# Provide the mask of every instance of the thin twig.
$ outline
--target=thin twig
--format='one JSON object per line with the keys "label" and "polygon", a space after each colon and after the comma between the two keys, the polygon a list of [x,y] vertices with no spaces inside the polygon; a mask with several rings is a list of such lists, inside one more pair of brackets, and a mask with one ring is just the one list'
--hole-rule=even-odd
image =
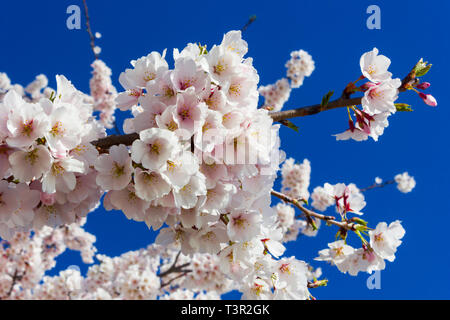
{"label": "thin twig", "polygon": [[189,271],[181,273],[181,274],[171,279],[167,282],[165,282],[161,283],[160,289],[161,288],[163,288],[171,283],[175,280],[185,276],[191,271],[189,269]]}
{"label": "thin twig", "polygon": [[90,45],[93,52],[96,60],[98,59],[98,54],[96,53],[95,46],[95,38],[92,32],[90,25],[90,19],[87,5],[86,0],[83,0],[84,8],[85,8],[86,24],[86,28],[90,38]]}
{"label": "thin twig", "polygon": [[172,272],[172,271],[176,266],[176,264],[178,260],[180,255],[181,255],[181,251],[179,251],[176,256],[173,263],[172,264],[169,268],[169,269],[164,272],[160,273],[159,277],[163,277],[171,272]]}
{"label": "thin twig", "polygon": [[360,189],[361,192],[366,192],[364,191],[370,190],[376,188],[381,188],[391,184],[394,184],[395,182],[395,180],[389,180],[387,181],[379,184],[375,183],[365,188]]}
{"label": "thin twig", "polygon": [[[274,121],[278,121],[292,118],[296,117],[300,117],[312,115],[319,113],[323,111],[330,110],[337,108],[358,105],[360,105],[362,101],[362,97],[352,98],[347,98],[344,94],[344,96],[337,99],[328,103],[327,105],[323,106],[320,104],[282,111],[275,112],[269,113]],[[400,92],[406,91],[411,82],[415,80],[413,75],[411,71],[402,81],[402,83],[398,90]]]}
{"label": "thin twig", "polygon": [[15,285],[18,282],[16,281],[20,281],[22,277],[21,275],[18,275],[18,270],[16,269],[13,275],[12,277],[11,275],[12,280],[11,285],[7,293],[4,298],[10,297],[10,295],[11,295]]}
{"label": "thin twig", "polygon": [[[301,117],[313,115],[324,111],[347,106],[360,105],[362,99],[361,97],[353,98],[340,98],[330,102],[325,107],[319,104],[288,110],[268,113],[275,122],[296,117]],[[123,144],[128,146],[132,144],[134,140],[138,139],[140,137],[136,132],[131,134],[121,135],[112,135],[93,142],[91,143],[101,152],[106,152],[112,145]],[[406,91],[411,82],[415,80],[414,76],[411,71],[402,81],[402,84],[398,90],[400,92]]]}
{"label": "thin twig", "polygon": [[246,31],[251,24],[256,20],[256,15],[253,15],[249,17],[249,19],[245,25],[241,28],[241,32],[242,32]]}
{"label": "thin twig", "polygon": [[299,201],[288,196],[282,193],[272,190],[271,193],[272,195],[277,197],[284,201],[292,204],[302,211],[306,216],[310,216],[327,222],[327,223],[332,224],[344,229],[349,230],[356,231],[356,224],[343,221],[342,222],[336,221],[334,216],[328,216],[320,214],[308,209],[301,205]]}
{"label": "thin twig", "polygon": [[363,98],[359,97],[357,98],[346,99],[340,98],[330,102],[325,106],[319,104],[293,109],[282,111],[275,112],[271,112],[270,115],[274,121],[279,121],[297,117],[302,117],[312,115],[319,113],[323,111],[330,110],[337,108],[355,105],[360,105]]}
{"label": "thin twig", "polygon": [[193,270],[187,269],[183,269],[191,264],[188,262],[178,266],[176,265],[178,261],[181,254],[181,251],[179,251],[176,256],[173,263],[172,264],[169,268],[169,269],[163,272],[162,272],[158,275],[161,279],[173,273],[180,273],[180,274],[166,282],[161,281],[161,285],[160,288],[162,288],[168,285],[175,280],[184,276],[192,271]]}
{"label": "thin twig", "polygon": [[170,267],[169,268],[169,269],[159,274],[159,277],[163,277],[171,273],[178,272],[182,272],[187,271],[182,269],[186,267],[191,263],[188,262],[178,266],[176,266],[177,261],[178,262],[181,252],[182,251],[179,251],[176,256],[174,261]]}

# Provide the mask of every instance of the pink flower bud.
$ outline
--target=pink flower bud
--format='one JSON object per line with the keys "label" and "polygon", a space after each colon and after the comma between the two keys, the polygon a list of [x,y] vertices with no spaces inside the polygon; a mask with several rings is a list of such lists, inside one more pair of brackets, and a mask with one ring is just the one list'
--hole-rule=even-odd
{"label": "pink flower bud", "polygon": [[433,107],[437,106],[437,102],[435,98],[431,95],[429,94],[425,94],[421,92],[420,91],[419,95],[427,105],[433,106]]}
{"label": "pink flower bud", "polygon": [[415,87],[422,90],[423,90],[427,89],[432,85],[428,82],[424,82],[419,84]]}

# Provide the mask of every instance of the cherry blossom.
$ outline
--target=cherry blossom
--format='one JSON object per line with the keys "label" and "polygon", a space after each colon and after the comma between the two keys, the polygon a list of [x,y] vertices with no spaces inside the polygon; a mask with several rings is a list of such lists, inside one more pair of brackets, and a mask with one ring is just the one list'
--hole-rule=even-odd
{"label": "cherry blossom", "polygon": [[112,146],[109,151],[109,154],[100,156],[95,162],[95,168],[98,172],[96,179],[97,183],[105,190],[119,190],[125,188],[129,183],[131,179],[132,169],[132,162],[127,148],[123,144],[118,146]]}
{"label": "cherry blossom", "polygon": [[416,185],[416,181],[413,177],[409,176],[408,172],[405,172],[401,174],[397,174],[394,179],[397,184],[397,189],[403,193],[407,193],[412,191]]}
{"label": "cherry blossom", "polygon": [[[294,257],[285,257],[287,241],[302,241],[301,236],[316,237],[323,228],[338,227],[337,237],[318,253],[317,261],[327,261],[349,275],[385,269],[385,260],[392,262],[405,232],[399,220],[389,224],[380,221],[374,230],[360,216],[364,208],[366,220],[372,217],[364,192],[372,187],[360,189],[353,183],[328,183],[315,187],[310,195],[311,163],[307,158],[298,163],[281,149],[279,130],[285,119],[276,116],[288,100],[292,89],[299,88],[315,69],[315,61],[305,50],[292,51],[285,76],[271,85],[259,86],[260,77],[251,57],[247,57],[248,46],[240,31],[230,31],[223,36],[221,43],[208,48],[197,43],[189,43],[184,49],[173,49],[173,68],[166,60],[166,49],[161,53],[154,51],[129,63],[133,66],[120,73],[119,81],[124,91],[118,93],[112,83],[112,70],[101,60],[94,60],[89,95],[82,93],[63,75],[56,76],[57,90],[49,88],[46,75],[39,75],[25,87],[13,83],[5,73],[0,73],[0,237],[0,299],[215,299],[232,290],[240,290],[243,299],[313,299],[310,290],[327,282],[319,279],[321,271]],[[361,77],[347,86],[338,102],[349,100],[352,94],[361,92],[360,106],[347,104],[349,129],[335,136],[337,140],[378,140],[389,124],[388,118],[397,111],[396,101],[401,91],[414,90],[429,105],[438,105],[433,96],[415,90],[425,90],[431,85],[410,79],[404,83],[389,72],[390,60],[374,49],[360,58]],[[82,228],[88,214],[99,206],[102,198],[105,210],[120,210],[129,219],[144,223],[158,233],[155,244],[114,257],[96,254],[95,237]],[[67,249],[80,251],[84,263],[94,263],[85,274],[71,267],[50,277],[47,272],[55,266],[57,257]],[[122,127],[126,135],[106,137],[106,129],[114,128],[116,107],[131,114]],[[405,172],[396,176],[397,188],[405,194],[415,187],[416,181]],[[349,236],[356,236],[361,242],[360,248],[346,244]],[[275,190],[277,175],[281,175],[281,194]],[[327,102],[322,102],[320,111],[326,110]],[[274,202],[271,195],[280,198],[281,202]],[[355,83],[365,79],[365,83],[357,87]],[[258,108],[260,95],[265,101]],[[336,211],[325,213],[333,205]]]}
{"label": "cherry blossom", "polygon": [[369,232],[370,238],[370,245],[378,256],[391,262],[394,261],[397,248],[402,242],[400,239],[402,239],[405,233],[405,231],[401,225],[400,221],[397,220],[388,225],[384,222],[379,223],[375,229]]}
{"label": "cherry blossom", "polygon": [[366,53],[361,56],[360,63],[361,70],[363,75],[369,79],[370,81],[375,82],[385,81],[391,78],[392,74],[388,70],[391,63],[390,59],[383,55],[378,55],[379,52],[377,48],[374,48],[373,50]]}

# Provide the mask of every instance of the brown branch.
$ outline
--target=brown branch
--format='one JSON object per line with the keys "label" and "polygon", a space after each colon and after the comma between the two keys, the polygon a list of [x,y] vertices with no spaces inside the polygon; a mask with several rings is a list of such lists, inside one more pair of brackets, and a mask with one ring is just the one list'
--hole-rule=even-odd
{"label": "brown branch", "polygon": [[106,152],[111,146],[116,145],[123,144],[127,146],[130,146],[135,140],[139,139],[139,135],[136,133],[130,133],[132,134],[116,135],[111,135],[93,142],[90,142],[100,151]]}
{"label": "brown branch", "polygon": [[175,280],[182,277],[191,272],[191,270],[189,269],[183,269],[191,264],[188,262],[178,266],[176,265],[180,256],[181,252],[182,251],[179,251],[176,256],[173,263],[172,264],[169,268],[169,269],[163,272],[158,275],[161,279],[173,273],[180,273],[180,274],[166,282],[161,282],[161,284],[160,288],[162,288],[168,285]]}
{"label": "brown branch", "polygon": [[87,5],[86,0],[83,0],[84,7],[85,11],[86,21],[86,28],[90,38],[90,45],[95,57],[95,59],[98,59],[98,55],[95,50],[95,38],[92,32],[90,25],[90,19]]}
{"label": "brown branch", "polygon": [[190,270],[185,272],[184,272],[173,278],[166,282],[161,283],[161,285],[160,289],[161,289],[173,282],[175,280],[185,276],[186,275],[190,272]]}
{"label": "brown branch", "polygon": [[[362,97],[350,98],[346,98],[345,96],[338,99],[334,100],[323,106],[319,104],[288,110],[268,113],[275,122],[296,117],[302,117],[316,114],[324,111],[342,107],[357,105],[361,104]],[[113,145],[124,144],[128,146],[132,144],[134,140],[140,138],[136,132],[131,134],[121,135],[114,135],[103,138],[91,143],[101,152],[106,152]],[[403,93],[411,84],[417,80],[413,71],[412,71],[402,80],[402,84],[398,90]]]}
{"label": "brown branch", "polygon": [[381,188],[391,184],[394,184],[395,182],[395,180],[389,180],[387,181],[379,184],[375,183],[365,188],[360,189],[361,192],[366,192],[364,191],[370,190],[376,188]]}
{"label": "brown branch", "polygon": [[6,295],[2,299],[10,297],[10,295],[11,295],[15,285],[16,285],[17,281],[20,281],[22,279],[22,275],[20,275],[18,274],[18,270],[16,269],[14,273],[15,274],[11,276],[11,285]]}
{"label": "brown branch", "polygon": [[245,25],[241,28],[241,32],[242,32],[246,31],[249,26],[256,20],[256,15],[253,15],[249,17],[249,19]]}
{"label": "brown branch", "polygon": [[[292,118],[296,117],[300,117],[312,115],[319,113],[323,111],[330,110],[337,108],[351,106],[356,105],[360,105],[363,97],[349,98],[344,93],[341,98],[334,100],[330,102],[325,106],[319,104],[288,110],[269,113],[274,121],[278,121]],[[402,81],[402,83],[398,90],[400,92],[405,92],[412,82],[416,81],[415,74],[411,71]]]}
{"label": "brown branch", "polygon": [[360,97],[358,98],[345,99],[341,98],[330,102],[325,106],[319,104],[288,110],[275,112],[271,112],[270,115],[274,121],[278,121],[292,118],[296,117],[300,117],[312,115],[319,113],[323,111],[329,110],[341,107],[356,105],[360,105],[362,98]]}
{"label": "brown branch", "polygon": [[308,209],[301,205],[299,201],[288,196],[282,193],[272,190],[271,193],[273,196],[277,197],[285,202],[291,203],[303,212],[307,216],[313,217],[327,222],[328,224],[332,224],[344,229],[349,230],[355,231],[357,224],[344,221],[340,222],[335,220],[335,216],[328,216],[320,214]]}

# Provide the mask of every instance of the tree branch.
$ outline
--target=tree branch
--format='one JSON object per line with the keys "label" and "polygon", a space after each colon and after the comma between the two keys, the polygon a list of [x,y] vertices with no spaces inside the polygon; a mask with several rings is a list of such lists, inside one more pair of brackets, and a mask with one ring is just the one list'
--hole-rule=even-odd
{"label": "tree branch", "polygon": [[273,196],[277,197],[285,202],[291,203],[303,212],[307,216],[313,217],[328,222],[326,223],[332,224],[344,229],[349,230],[355,231],[357,224],[344,221],[340,222],[335,220],[335,216],[328,216],[320,214],[308,209],[301,205],[299,201],[288,196],[282,193],[272,190],[271,193]]}
{"label": "tree branch", "polygon": [[95,57],[95,59],[98,59],[98,54],[96,53],[95,46],[95,38],[92,32],[90,25],[90,19],[87,5],[86,0],[83,0],[84,7],[85,11],[86,21],[86,28],[90,38],[90,45]]}
{"label": "tree branch", "polygon": [[165,287],[171,283],[175,280],[183,277],[189,273],[191,271],[187,271],[185,272],[184,272],[173,278],[166,282],[162,282],[160,288],[161,289]]}
{"label": "tree branch", "polygon": [[246,23],[241,29],[241,32],[244,32],[256,19],[256,15],[253,15],[249,17],[249,19]]}
{"label": "tree branch", "polygon": [[189,269],[183,269],[186,267],[190,265],[190,263],[188,262],[178,266],[176,265],[180,256],[181,252],[182,251],[179,251],[176,256],[173,263],[169,268],[169,269],[163,272],[158,275],[161,279],[172,273],[180,273],[180,274],[166,282],[161,281],[161,285],[160,288],[162,288],[168,285],[175,280],[182,277],[191,272],[191,270]]}
{"label": "tree branch", "polygon": [[19,275],[17,269],[15,269],[15,271],[13,275],[11,277],[11,285],[5,297],[1,298],[0,300],[4,300],[2,299],[6,298],[10,297],[13,291],[15,284],[22,279],[22,275]]}
{"label": "tree branch", "polygon": [[[269,113],[274,121],[278,121],[292,118],[296,117],[300,117],[317,114],[323,111],[335,109],[335,108],[351,106],[356,105],[360,105],[363,97],[351,98],[347,97],[344,93],[340,98],[330,102],[325,106],[319,104],[288,110]],[[407,87],[411,85],[411,82],[415,81],[415,75],[412,70],[402,81],[402,83],[398,90],[399,92],[403,92],[407,90]]]}
{"label": "tree branch", "polygon": [[130,133],[132,134],[116,135],[111,135],[93,142],[91,142],[99,151],[103,151],[108,150],[111,146],[116,145],[123,144],[127,146],[130,146],[135,140],[139,139],[139,135],[136,133]]}
{"label": "tree branch", "polygon": [[365,188],[360,189],[361,192],[364,192],[371,189],[377,188],[381,188],[391,184],[394,184],[395,182],[395,180],[389,180],[387,181],[379,184],[375,183]]}
{"label": "tree branch", "polygon": [[[343,95],[338,99],[334,100],[323,106],[319,104],[288,110],[269,113],[273,120],[275,122],[296,117],[300,117],[312,115],[319,113],[323,111],[330,110],[337,108],[357,105],[361,104],[362,97],[350,98]],[[136,132],[131,134],[119,135],[111,135],[93,142],[91,143],[101,152],[105,152],[113,145],[123,144],[128,146],[132,144],[134,140],[138,139],[139,135]],[[398,90],[400,92],[404,92],[416,80],[414,71],[411,71],[402,81],[402,83]]]}
{"label": "tree branch", "polygon": [[275,112],[271,112],[270,115],[275,122],[278,121],[292,118],[296,117],[300,117],[317,114],[323,111],[329,110],[341,107],[356,105],[360,105],[362,98],[361,97],[357,98],[353,98],[349,99],[340,98],[336,100],[329,102],[325,107],[319,104],[288,110]]}

